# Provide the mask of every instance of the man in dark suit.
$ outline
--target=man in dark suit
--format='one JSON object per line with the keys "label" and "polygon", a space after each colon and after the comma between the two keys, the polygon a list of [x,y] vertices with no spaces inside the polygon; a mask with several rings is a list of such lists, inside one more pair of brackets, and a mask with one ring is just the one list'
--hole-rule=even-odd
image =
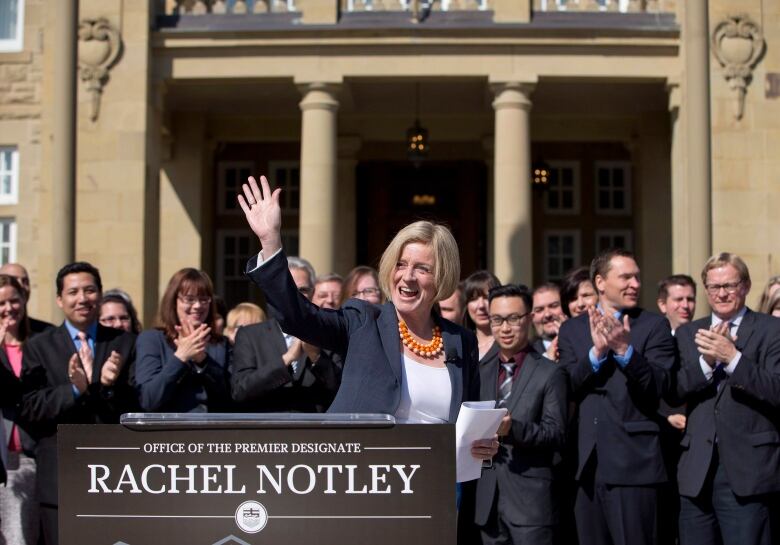
{"label": "man in dark suit", "polygon": [[780,491],[780,319],[750,311],[744,304],[752,284],[745,262],[734,254],[722,253],[710,258],[703,268],[702,279],[713,315],[679,327],[676,334],[681,355],[681,367],[677,375],[678,394],[687,402],[688,416],[686,433],[681,442],[683,449],[678,468],[678,484],[681,497],[680,538],[681,545],[768,545],[773,542],[770,530],[770,505]]}
{"label": "man in dark suit", "polygon": [[[264,322],[244,327],[237,332],[233,355],[231,385],[233,399],[245,409],[258,412],[325,412],[331,404],[340,384],[342,361],[338,355],[309,344],[284,333],[275,319],[269,319]],[[306,260],[291,256],[288,260],[288,267],[300,293],[310,299],[317,289],[313,284],[313,270]],[[321,297],[322,308],[333,308],[328,303],[328,297]]]}
{"label": "man in dark suit", "polygon": [[58,502],[56,433],[58,424],[117,423],[121,413],[134,410],[137,406],[133,389],[129,380],[134,354],[135,335],[97,324],[102,285],[98,270],[88,263],[78,262],[64,266],[58,273],[56,281],[57,303],[65,315],[65,322],[59,327],[50,329],[36,336],[26,343],[23,350],[21,419],[38,442],[35,449],[37,461],[37,491],[40,504],[43,536],[47,545],[57,544],[57,508]]}
{"label": "man in dark suit", "polygon": [[535,351],[554,361],[558,361],[558,345],[557,338],[561,324],[567,319],[561,305],[560,288],[557,284],[550,282],[538,286],[532,293],[532,321],[535,329],[536,337],[532,344]]}
{"label": "man in dark suit", "polygon": [[579,541],[583,545],[643,545],[656,543],[657,505],[658,486],[667,479],[660,443],[657,411],[661,397],[667,393],[676,360],[675,344],[667,321],[662,317],[637,307],[640,286],[639,269],[632,254],[624,250],[609,250],[596,257],[591,264],[591,278],[599,296],[599,306],[562,324],[559,335],[560,362],[569,371],[572,394],[579,407],[577,467],[576,476],[578,486],[575,508]]}
{"label": "man in dark suit", "polygon": [[526,286],[504,285],[489,290],[490,326],[500,350],[495,357],[480,363],[481,400],[493,400],[508,409],[509,417],[499,432],[503,441],[489,468],[485,468],[477,485],[475,521],[481,528],[483,544],[543,545],[552,543],[557,513],[552,487],[554,453],[565,441],[567,383],[565,372],[557,365],[532,349],[528,341],[530,321],[531,296]]}
{"label": "man in dark suit", "polygon": [[[28,271],[21,264],[15,263],[8,263],[0,267],[0,274],[5,274],[13,277],[17,279],[24,290],[26,295],[25,299],[29,303],[31,292],[31,288]],[[49,328],[55,327],[51,323],[33,318],[28,315],[28,319],[30,327],[30,332],[33,334],[40,333]]]}

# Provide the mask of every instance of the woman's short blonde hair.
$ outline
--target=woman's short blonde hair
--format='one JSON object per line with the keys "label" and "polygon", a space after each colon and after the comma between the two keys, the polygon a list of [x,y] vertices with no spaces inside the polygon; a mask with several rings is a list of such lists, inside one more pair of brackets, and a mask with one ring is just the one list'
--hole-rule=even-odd
{"label": "woman's short blonde hair", "polygon": [[261,307],[253,303],[247,302],[242,302],[229,311],[226,318],[226,324],[225,328],[227,331],[231,331],[235,330],[239,320],[244,319],[244,323],[247,324],[259,323],[266,320],[266,314]]}
{"label": "woman's short blonde hair", "polygon": [[396,265],[406,245],[410,243],[421,243],[429,245],[433,249],[434,263],[434,268],[433,272],[436,289],[435,302],[440,301],[452,295],[457,287],[460,277],[460,261],[458,247],[452,234],[447,227],[427,221],[417,221],[401,229],[396,235],[385,250],[381,258],[379,268],[379,284],[387,300],[391,299],[392,280]]}

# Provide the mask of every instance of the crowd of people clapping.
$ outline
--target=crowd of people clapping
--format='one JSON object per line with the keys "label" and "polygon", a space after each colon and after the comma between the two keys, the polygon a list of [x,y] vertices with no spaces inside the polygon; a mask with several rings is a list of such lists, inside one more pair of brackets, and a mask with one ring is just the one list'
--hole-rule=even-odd
{"label": "crowd of people clapping", "polygon": [[780,539],[775,520],[780,481],[780,277],[773,277],[763,292],[758,313],[745,306],[751,283],[748,268],[738,256],[726,253],[714,256],[703,266],[700,285],[706,292],[712,313],[694,322],[697,283],[688,275],[673,275],[658,284],[658,313],[638,307],[642,278],[634,255],[621,249],[601,253],[589,266],[572,270],[560,281],[534,287],[506,284],[489,271],[476,271],[459,283],[458,247],[447,228],[421,221],[402,229],[384,253],[378,269],[358,266],[344,279],[333,273],[317,276],[306,259],[285,256],[281,247],[278,193],[251,178],[238,200],[263,250],[248,261],[247,274],[262,289],[267,305],[244,301],[228,311],[205,272],[187,267],[174,274],[163,294],[154,326],[143,331],[131,298],[119,288],[104,292],[99,270],[84,261],[65,265],[56,276],[56,300],[66,320],[58,327],[27,315],[30,285],[26,270],[16,263],[0,267],[0,376],[3,440],[0,450],[0,544],[57,544],[57,424],[116,423],[124,412],[381,412],[395,415],[398,422],[453,423],[462,400],[494,400],[509,411],[494,439],[473,444],[472,455],[492,462],[479,479],[459,488],[459,541],[465,543],[700,544],[770,544]]}

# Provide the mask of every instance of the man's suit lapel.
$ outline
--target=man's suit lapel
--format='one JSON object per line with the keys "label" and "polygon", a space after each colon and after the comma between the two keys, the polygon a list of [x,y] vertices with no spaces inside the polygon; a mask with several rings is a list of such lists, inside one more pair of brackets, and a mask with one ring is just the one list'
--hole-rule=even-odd
{"label": "man's suit lapel", "polygon": [[63,358],[62,365],[57,365],[54,371],[59,382],[67,383],[71,382],[68,376],[68,366],[71,355],[77,352],[77,351],[64,322],[59,328],[56,335],[54,335],[54,342],[55,346],[51,347],[53,353],[57,355],[56,360]]}
{"label": "man's suit lapel", "polygon": [[387,360],[396,378],[400,385],[401,379],[401,360],[400,341],[398,329],[398,321],[394,306],[390,303],[386,303],[382,308],[379,319],[379,334]]}
{"label": "man's suit lapel", "polygon": [[13,370],[9,360],[8,359],[4,349],[0,349],[0,364],[2,364],[8,371],[13,373]]}
{"label": "man's suit lapel", "polygon": [[527,386],[539,364],[539,356],[534,352],[530,352],[526,354],[519,372],[519,376],[514,381],[507,407],[510,413],[513,412],[521,397],[522,393]]}
{"label": "man's suit lapel", "polygon": [[755,329],[755,313],[749,309],[747,309],[745,314],[742,319],[736,333],[736,337],[735,346],[740,352],[744,351],[751,336]]}

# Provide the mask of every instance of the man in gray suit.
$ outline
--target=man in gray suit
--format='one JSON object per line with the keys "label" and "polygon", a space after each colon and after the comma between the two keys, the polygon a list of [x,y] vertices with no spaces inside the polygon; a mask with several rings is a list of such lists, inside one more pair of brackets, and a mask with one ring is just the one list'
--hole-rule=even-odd
{"label": "man in gray suit", "polygon": [[480,526],[484,544],[544,545],[552,543],[557,512],[552,486],[554,453],[562,446],[565,437],[567,382],[563,369],[531,348],[528,341],[532,299],[526,286],[503,285],[489,291],[489,307],[491,328],[499,348],[497,356],[480,364],[481,400],[494,400],[509,410],[509,417],[499,431],[502,442],[490,468],[485,468],[477,485],[475,522]]}
{"label": "man in gray suit", "polygon": [[749,271],[743,260],[734,254],[722,253],[710,258],[703,268],[702,279],[712,311],[711,316],[683,325],[676,332],[682,366],[677,374],[678,394],[687,404],[688,415],[686,432],[681,443],[683,449],[678,468],[678,484],[681,497],[680,530],[680,545],[767,545],[777,542],[778,536],[772,537],[770,529],[770,505],[780,491],[780,319],[752,311],[744,305],[751,286]]}

